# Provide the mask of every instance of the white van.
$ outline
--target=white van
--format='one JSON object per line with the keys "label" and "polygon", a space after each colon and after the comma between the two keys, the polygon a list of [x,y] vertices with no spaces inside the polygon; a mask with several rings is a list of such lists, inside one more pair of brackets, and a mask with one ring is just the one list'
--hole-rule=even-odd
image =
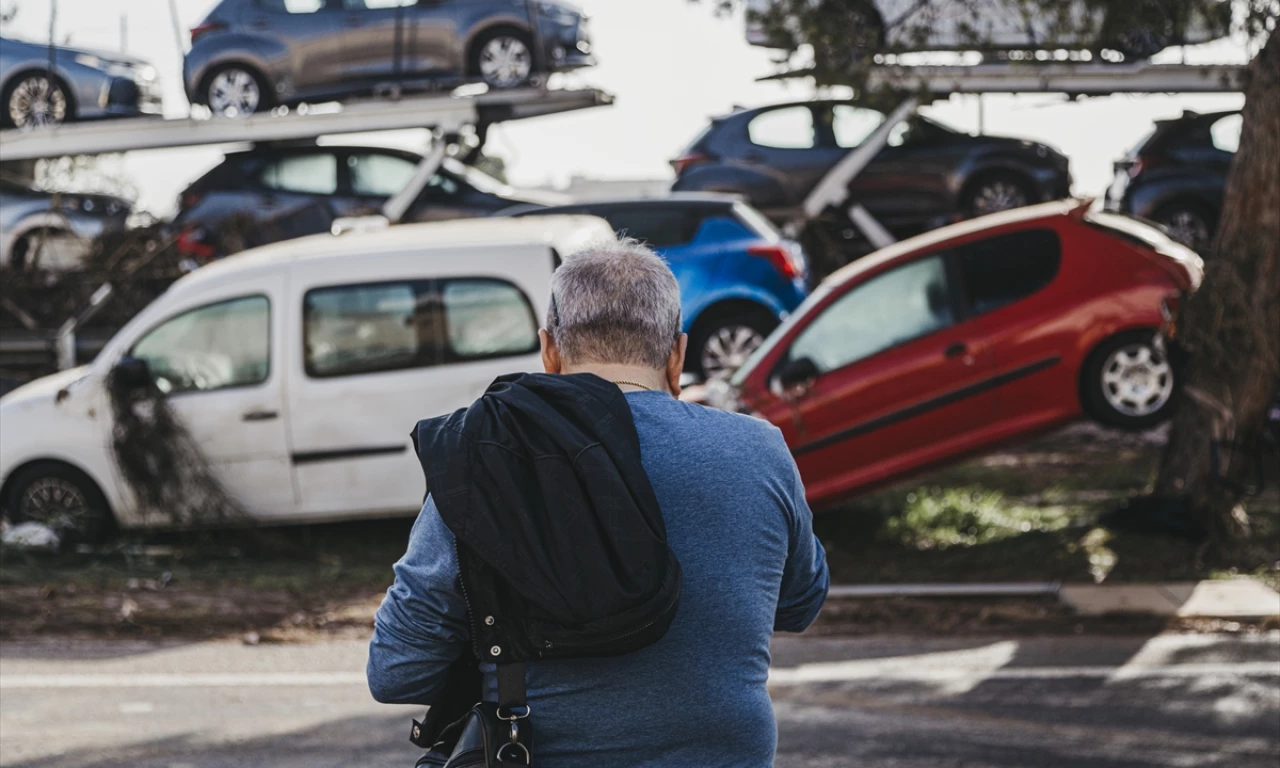
{"label": "white van", "polygon": [[614,237],[608,223],[593,217],[551,216],[398,226],[378,233],[310,237],[264,247],[223,260],[183,278],[121,329],[92,364],[36,380],[0,398],[0,501],[13,519],[45,521],[91,533],[112,514],[120,527],[163,526],[174,521],[140,508],[112,457],[113,417],[106,387],[107,375],[123,360],[139,358],[203,452],[216,477],[251,516],[263,523],[332,520],[416,513],[425,485],[408,434],[416,421],[469,405],[500,374],[540,369],[537,332],[549,301],[549,279],[560,257],[592,241]]}

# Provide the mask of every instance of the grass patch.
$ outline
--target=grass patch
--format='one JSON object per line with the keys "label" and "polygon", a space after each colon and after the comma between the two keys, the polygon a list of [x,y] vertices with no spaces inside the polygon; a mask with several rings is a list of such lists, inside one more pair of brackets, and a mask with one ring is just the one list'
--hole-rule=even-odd
{"label": "grass patch", "polygon": [[1039,581],[1101,582],[1142,581],[1177,581],[1248,575],[1280,588],[1280,501],[1274,477],[1263,495],[1246,500],[1254,532],[1250,540],[1227,552],[1208,552],[1197,543],[1179,537],[1111,531],[1096,524],[1103,514],[1120,506],[1127,498],[1148,492],[1162,447],[1160,437],[1109,433],[1082,424],[1007,451],[991,454],[861,498],[842,508],[818,516],[814,528],[826,547],[835,583]]}

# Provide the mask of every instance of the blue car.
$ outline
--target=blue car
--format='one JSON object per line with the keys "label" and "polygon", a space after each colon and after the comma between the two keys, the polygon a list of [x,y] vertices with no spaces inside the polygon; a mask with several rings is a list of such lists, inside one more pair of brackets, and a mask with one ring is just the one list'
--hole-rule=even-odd
{"label": "blue car", "polygon": [[684,330],[690,337],[686,371],[708,379],[730,376],[787,314],[799,305],[806,296],[807,263],[799,245],[783,238],[764,216],[736,196],[710,193],[689,193],[660,198],[609,201],[540,208],[522,206],[501,211],[498,215],[588,214],[606,219],[619,235],[643,241],[666,259],[680,284],[684,318]]}
{"label": "blue car", "polygon": [[75,120],[162,114],[161,90],[155,68],[143,60],[117,53],[108,53],[58,46],[52,49],[46,44],[28,42],[0,36],[0,127],[27,129],[51,126]]}

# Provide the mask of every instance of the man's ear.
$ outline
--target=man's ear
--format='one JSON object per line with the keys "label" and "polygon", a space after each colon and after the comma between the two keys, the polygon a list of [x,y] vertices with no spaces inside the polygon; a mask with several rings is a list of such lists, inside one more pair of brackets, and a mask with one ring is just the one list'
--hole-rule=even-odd
{"label": "man's ear", "polygon": [[552,337],[546,329],[539,329],[539,337],[541,345],[541,356],[545,373],[556,374],[561,373],[563,369],[563,361]]}
{"label": "man's ear", "polygon": [[688,342],[688,334],[681,333],[674,342],[669,357],[666,370],[666,375],[668,387],[672,394],[678,397],[681,391],[680,380],[684,368]]}

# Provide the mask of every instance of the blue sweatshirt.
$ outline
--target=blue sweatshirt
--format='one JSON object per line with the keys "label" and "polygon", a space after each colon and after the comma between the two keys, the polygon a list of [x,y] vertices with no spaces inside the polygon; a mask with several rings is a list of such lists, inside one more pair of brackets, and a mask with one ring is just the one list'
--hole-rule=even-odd
{"label": "blue sweatshirt", "polygon": [[[824,551],[812,533],[812,519],[800,477],[780,432],[764,421],[681,402],[660,391],[627,394],[639,436],[643,463],[665,519],[669,545],[681,563],[683,579],[680,607],[671,628],[660,641],[635,653],[613,658],[529,662],[525,669],[535,737],[535,762],[545,768],[640,768],[769,768],[776,748],[776,724],[766,688],[772,631],[802,631],[815,619],[829,589]],[[381,702],[430,704],[441,689],[450,663],[470,650],[468,618],[460,589],[452,537],[429,498],[411,532],[407,553],[395,566],[395,580],[377,614],[367,670],[371,693]],[[482,665],[492,700],[497,698],[492,665]]]}

